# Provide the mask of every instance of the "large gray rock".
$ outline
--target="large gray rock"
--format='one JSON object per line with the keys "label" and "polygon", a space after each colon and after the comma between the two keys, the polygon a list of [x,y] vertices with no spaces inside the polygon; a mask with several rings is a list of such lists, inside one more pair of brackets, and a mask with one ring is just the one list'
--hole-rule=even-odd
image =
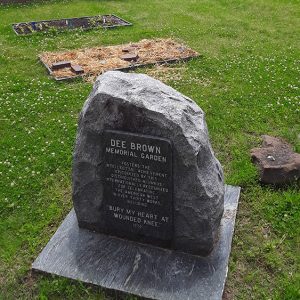
{"label": "large gray rock", "polygon": [[109,233],[106,227],[103,209],[104,194],[103,161],[103,130],[116,130],[164,138],[171,141],[173,149],[173,205],[174,209],[173,222],[172,248],[195,254],[206,255],[213,249],[214,244],[218,237],[218,231],[224,205],[224,186],[222,169],[219,162],[216,158],[210,145],[204,112],[191,100],[170,87],[145,75],[137,74],[128,74],[120,72],[107,72],[97,78],[92,92],[83,107],[80,117],[73,162],[73,200],[79,226],[101,232]]}

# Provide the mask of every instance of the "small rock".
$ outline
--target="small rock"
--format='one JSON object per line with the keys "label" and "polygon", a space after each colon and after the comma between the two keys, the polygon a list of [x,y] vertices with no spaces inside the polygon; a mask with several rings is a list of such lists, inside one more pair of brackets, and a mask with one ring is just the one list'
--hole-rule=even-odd
{"label": "small rock", "polygon": [[68,67],[71,67],[71,62],[69,61],[62,61],[52,64],[52,70],[56,70]]}
{"label": "small rock", "polygon": [[130,53],[126,54],[122,56],[121,57],[122,60],[128,61],[132,62],[130,61],[137,61],[139,57],[137,54],[128,54]]}
{"label": "small rock", "polygon": [[123,47],[122,52],[127,53],[131,52],[136,51],[136,48],[134,47],[126,47],[128,48],[124,48]]}
{"label": "small rock", "polygon": [[186,47],[182,46],[181,46],[177,48],[180,52],[182,52],[186,51]]}
{"label": "small rock", "polygon": [[84,71],[81,66],[77,65],[72,65],[71,69],[74,73],[79,74],[85,73],[84,72]]}
{"label": "small rock", "polygon": [[291,145],[282,139],[266,135],[262,135],[263,143],[261,148],[255,148],[251,150],[251,156],[252,160],[258,167],[260,171],[260,178],[261,182],[269,184],[282,184],[291,182],[300,178],[300,154],[294,152]]}

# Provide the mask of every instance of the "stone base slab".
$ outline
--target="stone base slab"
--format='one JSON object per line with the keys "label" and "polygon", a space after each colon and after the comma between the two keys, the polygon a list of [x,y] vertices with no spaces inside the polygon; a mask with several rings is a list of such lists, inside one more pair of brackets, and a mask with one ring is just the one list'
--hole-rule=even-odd
{"label": "stone base slab", "polygon": [[223,292],[227,275],[229,258],[240,191],[240,187],[226,186],[224,214],[221,221],[220,232],[220,237],[212,253],[207,258],[164,249],[117,238],[79,228],[74,210],[72,209],[46,246],[32,265],[32,269],[73,279],[111,289],[152,299],[167,300],[180,300],[184,299],[199,300],[221,299]]}

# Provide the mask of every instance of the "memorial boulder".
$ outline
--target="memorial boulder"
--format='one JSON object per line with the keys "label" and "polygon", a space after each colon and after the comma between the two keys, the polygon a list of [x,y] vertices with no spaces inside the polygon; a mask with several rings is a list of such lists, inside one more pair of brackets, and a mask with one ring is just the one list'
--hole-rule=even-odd
{"label": "memorial boulder", "polygon": [[219,227],[224,208],[224,186],[222,169],[214,154],[209,139],[204,113],[195,102],[157,80],[141,74],[129,74],[113,71],[99,76],[89,97],[85,103],[80,116],[73,161],[73,201],[79,227],[130,240],[199,255],[207,255],[211,252],[218,237]]}

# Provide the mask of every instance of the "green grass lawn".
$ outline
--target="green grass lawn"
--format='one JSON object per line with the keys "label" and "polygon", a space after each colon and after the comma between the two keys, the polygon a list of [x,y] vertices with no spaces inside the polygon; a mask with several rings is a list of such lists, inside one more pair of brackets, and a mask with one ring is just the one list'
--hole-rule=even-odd
{"label": "green grass lawn", "polygon": [[[166,82],[183,93],[195,100],[206,113],[208,126],[213,147],[224,168],[227,183],[241,186],[242,190],[226,286],[225,299],[300,299],[300,190],[297,184],[276,189],[258,184],[258,171],[250,162],[249,149],[260,145],[262,133],[283,137],[293,145],[296,151],[300,152],[300,123],[299,62],[300,10],[299,1],[257,0],[207,1],[154,0],[150,1],[134,0],[80,0],[60,1],[56,0],[27,6],[0,6],[0,248],[0,299],[116,299],[118,295],[106,294],[99,289],[61,278],[30,274],[31,264],[50,238],[72,206],[71,195],[71,163],[77,125],[78,114],[91,89],[91,84],[80,81],[58,83],[51,79],[36,58],[41,51],[54,51],[101,45],[120,44],[145,38],[168,37],[179,39],[204,56],[176,67]],[[54,32],[22,37],[16,36],[11,28],[10,23],[33,20],[101,14],[114,13],[131,22],[135,26],[113,30],[72,31],[60,33]],[[138,72],[152,72],[150,68]]]}

